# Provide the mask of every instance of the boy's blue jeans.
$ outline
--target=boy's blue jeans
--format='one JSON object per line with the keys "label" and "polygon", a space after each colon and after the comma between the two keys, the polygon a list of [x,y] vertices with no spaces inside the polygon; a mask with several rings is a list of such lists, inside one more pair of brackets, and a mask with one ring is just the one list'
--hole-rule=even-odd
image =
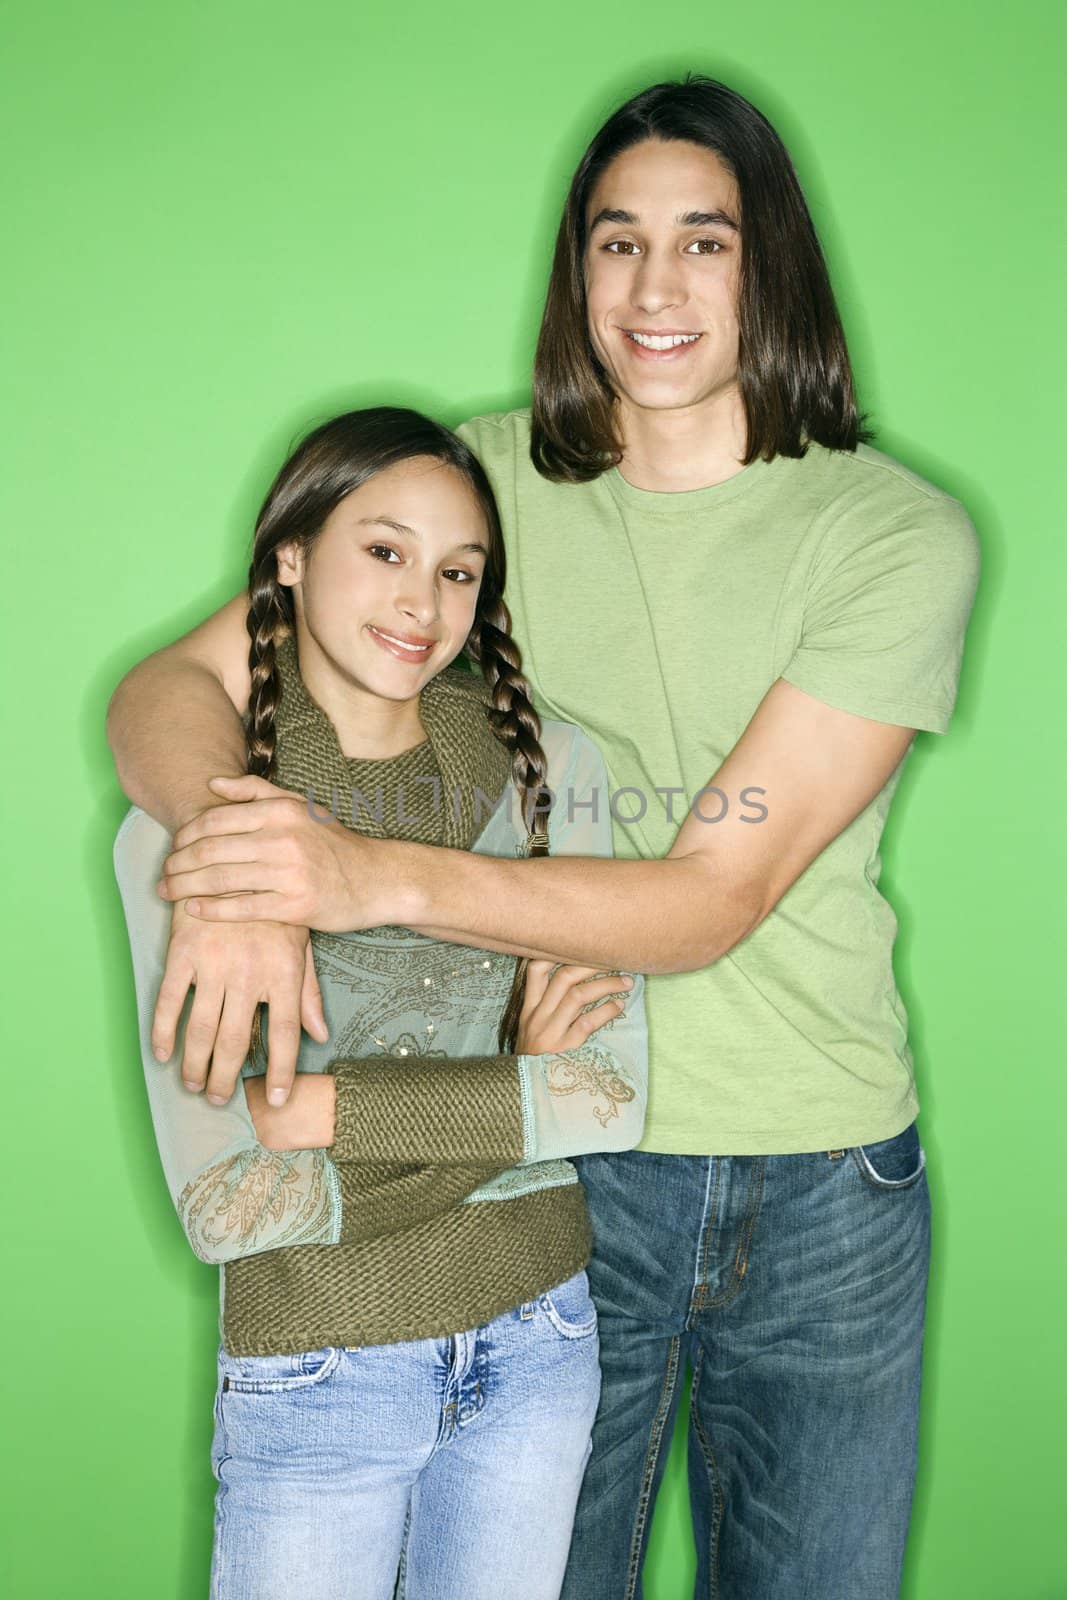
{"label": "boy's blue jeans", "polygon": [[352,1349],[328,1348],[296,1355],[238,1358],[220,1349],[213,1465],[219,1481],[211,1590],[212,1600],[393,1600],[409,1600],[557,1600],[599,1392],[596,1319],[584,1271],[544,1296],[477,1329],[446,1338]]}
{"label": "boy's blue jeans", "polygon": [[630,1600],[641,1595],[641,1564],[688,1357],[694,1369],[688,1445],[690,1492],[698,1559],[696,1594],[703,1600],[897,1600],[915,1471],[921,1354],[929,1251],[929,1200],[920,1140],[914,1125],[892,1139],[846,1151],[764,1157],[688,1157],[635,1152],[582,1157],[577,1163],[586,1189],[596,1241],[589,1277],[600,1320],[602,1394],[563,1592],[564,1600]]}

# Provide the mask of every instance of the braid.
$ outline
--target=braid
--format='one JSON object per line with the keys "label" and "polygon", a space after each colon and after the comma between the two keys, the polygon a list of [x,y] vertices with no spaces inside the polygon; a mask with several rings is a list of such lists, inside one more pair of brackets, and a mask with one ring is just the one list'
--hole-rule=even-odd
{"label": "braid", "polygon": [[[511,635],[511,617],[502,598],[479,615],[468,639],[467,651],[480,666],[492,693],[491,723],[512,754],[512,771],[527,831],[527,856],[548,856],[548,815],[553,797],[547,786],[547,760],[540,743],[541,721],[531,702],[529,685],[522,671],[521,654]],[[498,1040],[501,1052],[513,1052],[526,988],[527,957],[517,963],[511,992],[500,1025]]]}
{"label": "braid", "polygon": [[276,756],[276,737],[275,720],[280,699],[280,683],[276,660],[276,647],[280,633],[291,624],[286,601],[291,605],[287,591],[277,582],[274,552],[270,551],[258,570],[255,562],[249,574],[249,606],[246,625],[250,640],[249,661],[251,684],[249,699],[249,720],[246,735],[248,772],[271,780],[274,776]]}
{"label": "braid", "polygon": [[[275,553],[272,548],[258,564],[254,559],[249,575],[249,603],[246,625],[250,640],[249,661],[251,683],[246,736],[248,773],[268,779],[274,778],[276,758],[276,718],[281,692],[276,656],[278,637],[292,621],[288,613],[292,603],[288,591],[277,582]],[[265,1007],[259,1003],[254,1014],[247,1061],[254,1067],[264,1057],[262,1022]]]}

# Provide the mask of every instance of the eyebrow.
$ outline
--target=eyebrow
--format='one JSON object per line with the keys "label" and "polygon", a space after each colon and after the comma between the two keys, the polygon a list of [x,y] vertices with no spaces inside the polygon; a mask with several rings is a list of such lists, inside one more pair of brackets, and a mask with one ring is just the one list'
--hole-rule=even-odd
{"label": "eyebrow", "polygon": [[[382,525],[418,540],[422,537],[420,531],[386,516],[362,517],[357,525],[366,526]],[[489,551],[484,543],[471,542],[458,545],[454,548],[460,551],[478,552],[487,556]]]}
{"label": "eyebrow", "polygon": [[[736,232],[740,232],[739,223],[727,213],[721,210],[703,211],[698,210],[679,214],[675,219],[676,226],[685,227],[719,225],[728,227]],[[612,208],[602,208],[592,220],[589,231],[592,232],[600,223],[608,223],[626,226],[637,226],[640,220],[636,214],[623,210]]]}

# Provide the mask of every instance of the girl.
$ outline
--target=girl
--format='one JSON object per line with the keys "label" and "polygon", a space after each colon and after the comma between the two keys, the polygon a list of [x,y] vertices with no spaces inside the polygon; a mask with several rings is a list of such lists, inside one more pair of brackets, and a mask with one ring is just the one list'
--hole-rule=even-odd
{"label": "girl", "polygon": [[[134,958],[146,1079],[167,1182],[193,1250],[223,1267],[213,1466],[218,1480],[211,1594],[221,1600],[389,1600],[389,1596],[555,1597],[559,1592],[598,1393],[596,1321],[583,1269],[591,1244],[583,1196],[568,1155],[633,1147],[642,1133],[647,1048],[639,981],[439,943],[399,927],[312,935],[330,1041],[303,1039],[293,1093],[283,1108],[267,1105],[257,1050],[231,1103],[218,1107],[181,1086],[175,1057],[162,1068],[151,1055],[150,1022],[168,939],[167,909],[151,890],[171,843],[164,829],[135,807],[120,828],[115,854]],[[597,751],[573,725],[540,721],[532,707],[503,599],[504,553],[493,495],[474,455],[449,431],[410,411],[382,409],[344,414],[311,433],[280,471],[258,519],[249,586],[252,691],[246,722],[250,771],[302,796],[324,830],[345,828],[497,854],[610,854],[606,775]],[[463,652],[480,666],[484,682],[450,665]]]}

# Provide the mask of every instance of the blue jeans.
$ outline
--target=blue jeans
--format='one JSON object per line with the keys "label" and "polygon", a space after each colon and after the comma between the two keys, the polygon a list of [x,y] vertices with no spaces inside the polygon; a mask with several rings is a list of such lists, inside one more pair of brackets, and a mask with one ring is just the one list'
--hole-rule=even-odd
{"label": "blue jeans", "polygon": [[638,1152],[588,1156],[578,1160],[597,1242],[588,1273],[600,1320],[602,1396],[563,1592],[565,1600],[629,1600],[642,1595],[641,1567],[688,1356],[694,1369],[688,1439],[690,1495],[698,1562],[695,1595],[713,1600],[896,1600],[915,1475],[920,1370],[929,1250],[929,1201],[921,1145],[914,1125],[892,1139],[846,1151],[763,1157],[687,1157]]}
{"label": "blue jeans", "polygon": [[403,1600],[558,1600],[599,1391],[596,1318],[584,1271],[541,1298],[472,1331],[440,1339],[265,1357],[236,1357],[220,1349],[213,1464],[218,1481],[211,1590],[215,1600],[391,1600],[395,1592]]}

